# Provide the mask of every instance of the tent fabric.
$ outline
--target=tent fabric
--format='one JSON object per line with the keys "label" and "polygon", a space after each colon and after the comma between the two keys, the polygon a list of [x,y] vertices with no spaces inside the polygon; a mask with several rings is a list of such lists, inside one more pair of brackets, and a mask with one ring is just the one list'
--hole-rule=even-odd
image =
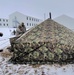
{"label": "tent fabric", "polygon": [[38,25],[32,28],[28,31],[25,33],[20,37],[16,40],[14,42],[12,45],[13,49],[13,58],[12,56],[11,61],[14,61],[16,63],[22,63],[33,62],[31,63],[37,62],[41,63],[42,62],[49,62],[54,63],[52,62],[56,63],[54,62],[58,63],[67,62],[73,62],[74,56],[74,32],[66,27],[56,22],[51,19],[48,19],[44,21]]}

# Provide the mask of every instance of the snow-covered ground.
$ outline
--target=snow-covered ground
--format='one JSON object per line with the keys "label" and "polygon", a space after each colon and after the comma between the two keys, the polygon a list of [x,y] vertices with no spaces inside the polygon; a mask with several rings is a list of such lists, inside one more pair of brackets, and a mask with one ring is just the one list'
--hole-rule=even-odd
{"label": "snow-covered ground", "polygon": [[10,45],[9,38],[14,37],[14,35],[12,33],[14,29],[12,28],[0,28],[0,33],[1,31],[3,33],[3,37],[0,37],[0,49],[1,49],[9,45]]}
{"label": "snow-covered ground", "polygon": [[41,65],[37,67],[33,67],[33,66],[27,64],[26,66],[25,64],[23,65],[15,64],[17,65],[12,64],[8,64],[7,62],[7,59],[2,57],[0,57],[0,75],[74,75],[74,64],[70,64],[62,66],[56,64],[52,65],[48,65],[44,64],[46,65]]}
{"label": "snow-covered ground", "polygon": [[[59,64],[48,65],[44,64],[46,65],[42,65],[35,67],[27,65],[24,64],[24,65],[17,64],[15,65],[11,63],[11,64],[8,63],[8,59],[10,58],[3,57],[0,52],[0,75],[74,75],[74,64],[70,64],[62,66],[58,65]],[[0,28],[0,32],[4,33],[3,34],[3,37],[0,37],[0,48],[4,48],[9,45],[10,45],[9,41],[9,37],[10,38],[15,36],[11,34],[14,29],[8,28]]]}

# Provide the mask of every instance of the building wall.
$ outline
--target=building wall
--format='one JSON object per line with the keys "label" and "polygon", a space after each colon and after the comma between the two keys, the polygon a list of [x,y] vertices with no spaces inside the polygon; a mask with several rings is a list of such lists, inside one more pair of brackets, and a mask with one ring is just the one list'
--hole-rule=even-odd
{"label": "building wall", "polygon": [[62,15],[53,19],[55,20],[53,21],[59,22],[57,23],[61,24],[74,31],[74,18],[71,17],[66,15]]}
{"label": "building wall", "polygon": [[0,18],[0,28],[3,27],[8,27],[8,19]]}
{"label": "building wall", "polygon": [[9,15],[9,27],[16,27],[22,22],[24,22],[25,25],[27,30],[36,25],[40,23],[41,21],[42,23],[42,20],[29,16],[23,14],[19,12],[15,12]]}

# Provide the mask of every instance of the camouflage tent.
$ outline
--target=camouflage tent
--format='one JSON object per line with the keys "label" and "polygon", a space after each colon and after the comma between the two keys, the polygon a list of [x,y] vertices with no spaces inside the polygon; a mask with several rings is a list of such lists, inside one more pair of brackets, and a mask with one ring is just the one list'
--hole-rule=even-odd
{"label": "camouflage tent", "polygon": [[[21,37],[14,41],[14,43],[11,43],[13,50],[13,55],[11,59],[10,60],[15,63],[21,63],[19,64],[30,63],[34,64],[41,63],[65,63],[63,62],[68,63],[73,63],[74,55],[74,32],[62,25],[61,25],[58,23],[50,19],[48,19],[46,20],[40,24],[32,28],[24,34]],[[10,40],[12,40],[11,38]]]}

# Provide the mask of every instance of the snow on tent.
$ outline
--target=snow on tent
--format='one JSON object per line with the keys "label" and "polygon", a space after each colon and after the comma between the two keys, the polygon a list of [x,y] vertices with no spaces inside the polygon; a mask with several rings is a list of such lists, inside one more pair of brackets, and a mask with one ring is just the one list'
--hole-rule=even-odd
{"label": "snow on tent", "polygon": [[[14,43],[11,43],[11,47],[13,48],[13,55],[10,60],[11,62],[16,63],[22,64],[26,63],[35,64],[39,63],[37,64],[50,63],[48,64],[53,63],[57,63],[61,64],[66,63],[73,63],[74,61],[74,32],[64,26],[59,24],[59,23],[56,22],[51,19],[48,19],[38,25],[30,29],[30,30],[25,33],[20,37],[16,40],[15,39]],[[9,40],[13,40],[13,38],[12,38]]]}

